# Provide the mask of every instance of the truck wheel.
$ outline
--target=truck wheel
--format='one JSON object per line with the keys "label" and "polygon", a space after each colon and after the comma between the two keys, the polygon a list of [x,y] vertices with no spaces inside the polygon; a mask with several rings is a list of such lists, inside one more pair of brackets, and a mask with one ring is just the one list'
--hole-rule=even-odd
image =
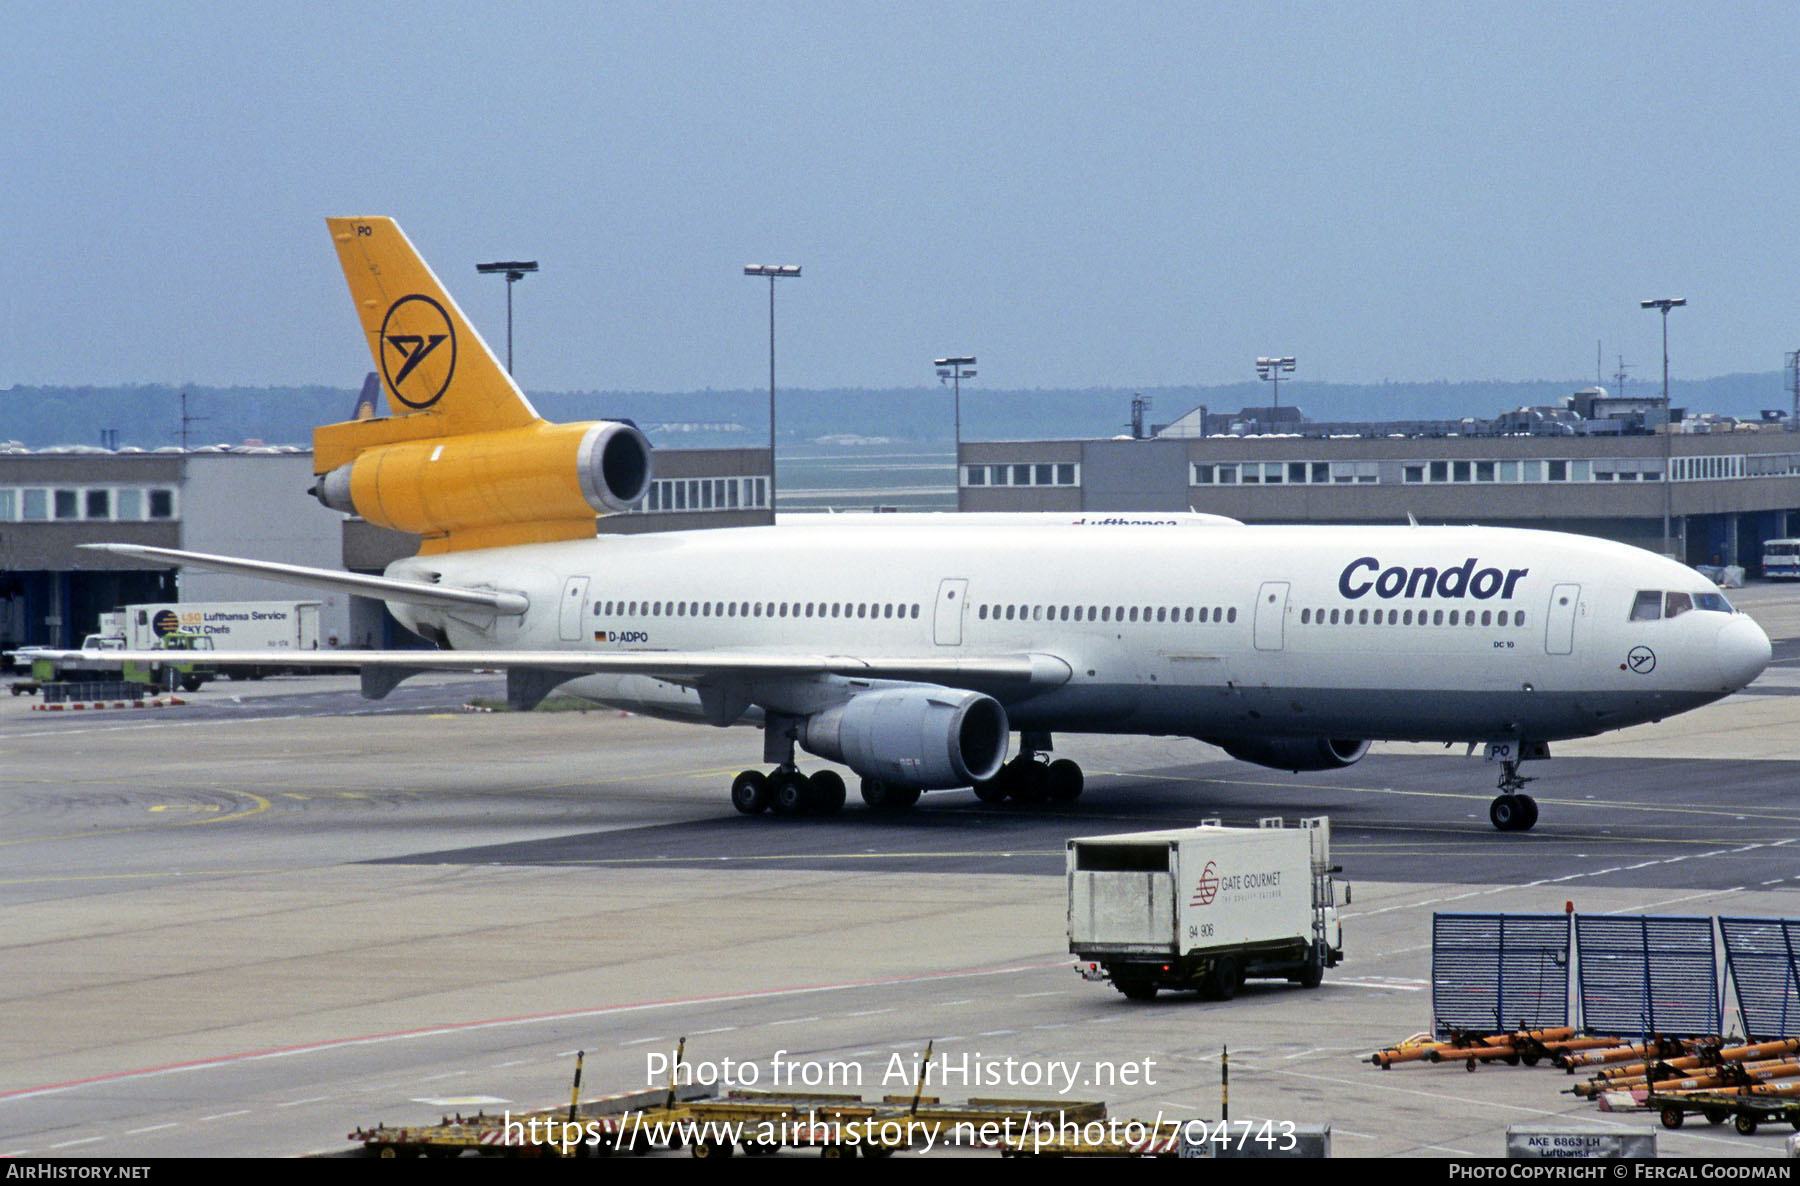
{"label": "truck wheel", "polygon": [[1302,988],[1311,989],[1319,987],[1323,980],[1324,966],[1315,951],[1308,959],[1300,975],[1294,979]]}
{"label": "truck wheel", "polygon": [[180,685],[183,690],[190,693],[198,692],[203,686],[205,681],[202,677],[194,676],[186,676],[181,679]]}
{"label": "truck wheel", "polygon": [[1155,999],[1158,993],[1157,986],[1149,982],[1133,980],[1115,980],[1114,985],[1128,999],[1136,1001],[1150,1001]]}
{"label": "truck wheel", "polygon": [[1214,961],[1208,978],[1207,987],[1210,996],[1219,1000],[1229,1000],[1234,998],[1243,982],[1243,976],[1236,960],[1228,955]]}

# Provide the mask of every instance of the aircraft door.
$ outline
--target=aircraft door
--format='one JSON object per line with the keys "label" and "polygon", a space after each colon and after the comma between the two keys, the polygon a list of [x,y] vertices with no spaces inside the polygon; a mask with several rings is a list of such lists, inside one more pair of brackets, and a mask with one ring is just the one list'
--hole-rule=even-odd
{"label": "aircraft door", "polygon": [[582,625],[589,581],[587,577],[572,577],[567,580],[561,603],[559,627],[559,636],[562,641],[569,642],[581,641],[582,635]]}
{"label": "aircraft door", "polygon": [[1579,604],[1580,588],[1579,584],[1557,584],[1553,589],[1546,618],[1546,653],[1553,655],[1567,655],[1573,652],[1575,623]]}
{"label": "aircraft door", "polygon": [[941,646],[960,646],[962,642],[963,607],[969,581],[965,578],[945,578],[940,583],[934,619],[934,642]]}
{"label": "aircraft door", "polygon": [[1254,621],[1254,645],[1257,650],[1278,651],[1284,649],[1284,634],[1285,616],[1290,586],[1288,582],[1271,582],[1263,582],[1258,592]]}

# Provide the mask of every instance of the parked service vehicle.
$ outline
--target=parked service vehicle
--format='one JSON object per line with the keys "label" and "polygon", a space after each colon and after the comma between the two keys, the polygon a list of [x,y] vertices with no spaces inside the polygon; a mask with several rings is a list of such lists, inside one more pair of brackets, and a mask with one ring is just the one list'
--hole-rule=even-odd
{"label": "parked service vehicle", "polygon": [[1764,542],[1761,555],[1762,573],[1765,579],[1800,579],[1800,539],[1771,539]]}
{"label": "parked service vehicle", "polygon": [[[21,648],[13,653],[13,664],[30,672],[30,679],[12,682],[10,689],[13,695],[36,693],[49,684],[89,684],[119,681],[170,690],[196,691],[217,674],[214,668],[200,659],[189,657],[189,652],[213,650],[208,638],[175,630],[144,649],[165,650],[184,653],[179,657],[172,655],[169,662],[139,663],[94,662],[105,652],[127,650],[124,638],[117,633],[97,633],[86,636],[78,652],[37,646]],[[99,619],[103,630],[120,628],[116,614],[106,614]]]}
{"label": "parked service vehicle", "polygon": [[1071,952],[1080,959],[1083,978],[1109,981],[1129,999],[1150,1000],[1161,989],[1196,989],[1209,998],[1231,999],[1247,977],[1284,978],[1309,989],[1320,985],[1325,970],[1343,960],[1343,942],[1329,855],[1329,819],[1317,816],[1290,830],[1273,818],[1257,828],[1200,827],[1069,840],[1067,847],[1068,931]]}
{"label": "parked service vehicle", "polygon": [[257,602],[153,603],[125,606],[114,615],[102,615],[103,629],[109,618],[118,617],[127,649],[145,650],[158,648],[160,641],[178,632],[210,640],[209,650],[271,650],[270,663],[251,666],[233,665],[220,668],[218,673],[233,678],[257,679],[286,670],[278,652],[286,650],[316,650],[319,646],[320,601],[261,601]]}

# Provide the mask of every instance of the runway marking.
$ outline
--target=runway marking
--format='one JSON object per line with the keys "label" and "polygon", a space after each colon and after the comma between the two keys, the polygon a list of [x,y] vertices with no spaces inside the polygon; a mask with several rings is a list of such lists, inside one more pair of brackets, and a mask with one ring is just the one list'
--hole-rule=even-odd
{"label": "runway marking", "polygon": [[93,1137],[67,1141],[50,1145],[50,1149],[64,1149],[104,1141],[104,1136]]}
{"label": "runway marking", "polygon": [[275,1104],[276,1108],[293,1108],[326,1101],[334,1097],[329,1096],[312,1097]]}
{"label": "runway marking", "polygon": [[216,1120],[236,1117],[251,1114],[252,1109],[242,1109],[211,1115],[201,1118],[201,1122],[208,1122]]}
{"label": "runway marking", "polygon": [[147,879],[252,875],[271,875],[289,871],[276,869],[225,869],[221,870],[203,870],[152,872],[136,874],[100,874],[11,879],[0,880],[0,886],[94,882]]}
{"label": "runway marking", "polygon": [[763,1023],[766,1026],[775,1026],[795,1024],[801,1024],[820,1020],[819,1014],[811,1016],[776,1020]]}
{"label": "runway marking", "polygon": [[263,1061],[482,1031],[674,1009],[850,991],[860,989],[1023,974],[1066,967],[1067,959],[1060,957],[1053,960],[846,981],[592,1007],[548,1013],[447,1024],[412,1030],[326,1040],[292,1046],[224,1055],[189,1062],[117,1072],[80,1079],[0,1092],[0,1103],[66,1093],[93,1086],[160,1077]]}
{"label": "runway marking", "polygon": [[212,818],[174,821],[162,823],[131,825],[118,828],[0,840],[0,847],[74,839],[88,839],[106,836],[124,835],[167,828],[199,826],[229,822],[253,817],[269,810],[272,805],[269,800],[251,792],[219,788],[207,788],[206,793],[241,796],[252,800],[255,805],[250,810],[229,812]]}
{"label": "runway marking", "polygon": [[725,1026],[693,1031],[690,1036],[703,1036],[720,1033],[732,1032],[740,1028],[736,1026]]}
{"label": "runway marking", "polygon": [[849,1012],[842,1015],[846,1017],[859,1017],[880,1015],[898,1011],[894,1008],[885,1008],[883,1009],[868,1010],[853,1012]]}
{"label": "runway marking", "polygon": [[919,852],[885,851],[849,853],[806,853],[751,855],[666,855],[653,857],[609,858],[578,858],[551,860],[525,860],[520,863],[538,867],[604,867],[670,864],[712,864],[831,860],[837,861],[951,859],[1036,858],[1065,858],[1065,850],[1021,850],[990,850]]}
{"label": "runway marking", "polygon": [[179,1122],[169,1122],[166,1123],[143,1127],[126,1131],[126,1135],[139,1135],[179,1127]]}
{"label": "runway marking", "polygon": [[1415,992],[1424,991],[1425,986],[1421,985],[1374,980],[1331,979],[1326,983],[1336,986],[1358,988]]}

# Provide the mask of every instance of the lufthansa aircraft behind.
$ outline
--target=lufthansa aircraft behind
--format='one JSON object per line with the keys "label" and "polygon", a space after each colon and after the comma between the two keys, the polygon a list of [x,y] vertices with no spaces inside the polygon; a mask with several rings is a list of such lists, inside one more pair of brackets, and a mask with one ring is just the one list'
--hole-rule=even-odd
{"label": "lufthansa aircraft behind", "polygon": [[[1640,549],[1572,534],[1478,527],[1252,527],[1212,515],[840,516],[806,524],[596,537],[596,515],[625,510],[649,489],[651,449],[634,426],[612,422],[551,424],[537,415],[392,219],[365,217],[327,220],[392,414],[318,428],[314,437],[315,493],[327,506],[424,538],[420,552],[378,577],[130,545],[95,545],[133,557],[252,574],[376,597],[437,651],[330,651],[283,656],[283,663],[362,667],[364,694],[377,698],[420,670],[505,668],[510,701],[528,708],[556,689],[613,706],[719,726],[760,722],[767,770],[746,770],[731,784],[732,803],[745,814],[835,812],[846,800],[842,776],[797,770],[796,747],[850,768],[871,808],[907,808],[926,790],[971,787],[982,800],[1069,801],[1082,792],[1080,767],[1051,755],[1057,732],[1194,736],[1243,761],[1296,772],[1351,766],[1375,739],[1480,743],[1502,772],[1489,817],[1500,830],[1529,830],[1539,814],[1518,764],[1548,755],[1548,743],[1654,721],[1716,700],[1748,685],[1771,659],[1767,635],[1694,570]],[[266,661],[266,654],[217,653],[217,662]],[[154,660],[158,652],[111,652],[108,658]]]}

